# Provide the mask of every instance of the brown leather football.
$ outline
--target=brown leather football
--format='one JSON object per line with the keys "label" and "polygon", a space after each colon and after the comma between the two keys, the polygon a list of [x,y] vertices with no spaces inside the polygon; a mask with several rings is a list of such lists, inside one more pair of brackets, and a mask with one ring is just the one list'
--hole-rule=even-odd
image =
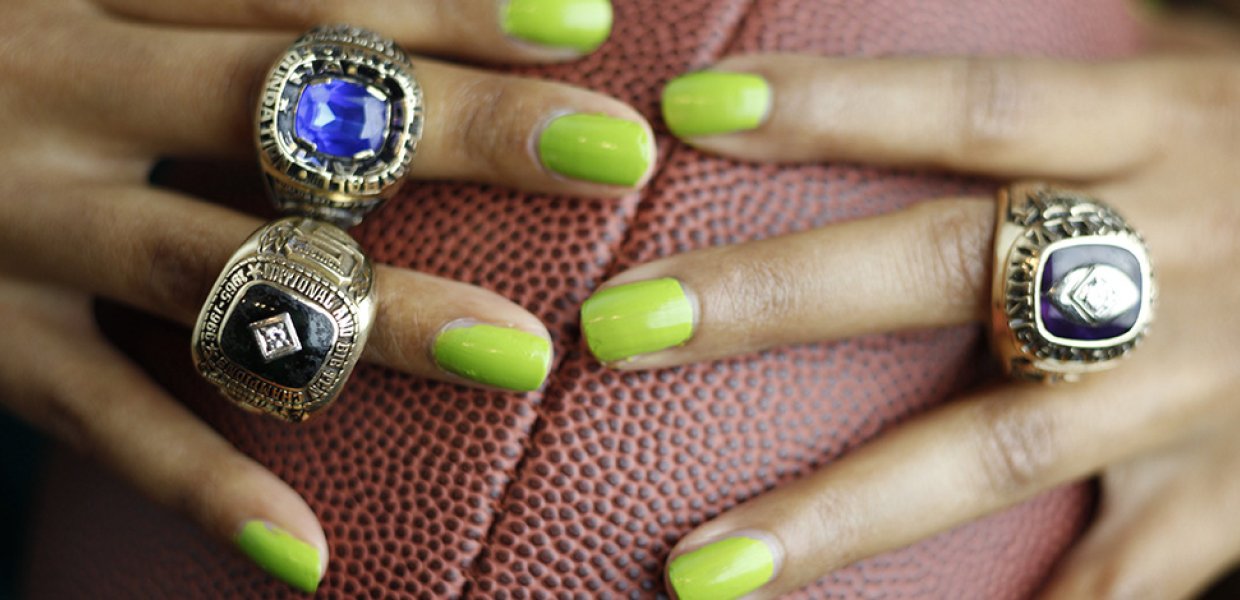
{"label": "brown leather football", "polygon": [[[526,395],[493,393],[424,381],[373,366],[358,369],[341,401],[315,421],[297,427],[239,411],[204,387],[190,368],[187,331],[151,322],[119,341],[208,422],[299,490],[320,517],[332,548],[332,562],[318,594],[323,597],[620,598],[660,595],[665,555],[681,535],[720,512],[836,459],[894,425],[951,398],[986,358],[977,327],[888,335],[801,347],[664,371],[624,374],[603,369],[583,351],[577,322],[580,303],[607,277],[635,263],[699,247],[739,242],[881,213],[944,194],[989,192],[990,184],[964,178],[841,165],[790,167],[758,166],[707,157],[660,134],[661,161],[651,185],[642,194],[618,200],[545,197],[485,186],[414,184],[355,232],[378,260],[495,289],[543,318],[555,338],[558,359],[544,392]],[[790,51],[865,57],[914,54],[1010,54],[1097,58],[1130,54],[1139,44],[1135,23],[1122,0],[615,0],[617,28],[601,51],[577,63],[519,71],[593,88],[631,103],[658,124],[658,95],[667,79],[735,52]],[[87,462],[62,456],[54,462],[36,521],[29,590],[34,598],[215,598],[292,596],[294,592],[173,514],[142,499]],[[1093,494],[1088,486],[1071,486],[897,552],[870,559],[829,575],[802,593],[805,597],[1018,598],[1031,594],[1088,521]],[[136,317],[107,310],[112,328]],[[238,190],[215,188],[200,193],[238,198]],[[247,186],[256,208],[261,191]]]}

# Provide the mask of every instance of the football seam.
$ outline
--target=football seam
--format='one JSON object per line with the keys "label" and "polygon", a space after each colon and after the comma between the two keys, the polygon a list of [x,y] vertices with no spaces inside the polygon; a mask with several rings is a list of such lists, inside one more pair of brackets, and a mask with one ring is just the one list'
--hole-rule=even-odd
{"label": "football seam", "polygon": [[[483,564],[489,560],[496,532],[505,514],[512,488],[521,479],[527,462],[537,444],[537,440],[547,421],[543,407],[551,406],[551,391],[558,392],[556,399],[563,399],[565,387],[559,385],[562,374],[561,367],[565,357],[558,356],[551,367],[543,393],[533,405],[535,415],[528,434],[522,442],[520,455],[512,467],[511,474],[493,505],[490,522],[482,538],[479,550],[463,573],[463,582],[458,597],[467,599],[477,586]],[[657,186],[670,164],[672,154],[689,147],[669,133],[664,122],[657,135],[667,136],[667,152],[660,155],[660,159],[646,186],[640,193],[640,197],[612,253],[608,267],[603,270],[603,282],[615,276],[623,257],[622,252],[633,238],[635,226],[643,210],[653,202]],[[709,62],[713,63],[730,54],[744,28],[745,21],[753,14],[759,0],[749,0],[739,12],[726,39]],[[579,322],[574,336],[564,341],[566,347],[581,349],[581,331]]]}

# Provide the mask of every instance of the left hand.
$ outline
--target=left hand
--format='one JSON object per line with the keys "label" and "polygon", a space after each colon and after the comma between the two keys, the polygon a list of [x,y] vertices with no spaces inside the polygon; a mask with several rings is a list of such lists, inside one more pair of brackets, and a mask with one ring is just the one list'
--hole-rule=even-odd
{"label": "left hand", "polygon": [[[1180,598],[1192,595],[1240,559],[1240,403],[1235,402],[1240,379],[1240,170],[1240,68],[1234,58],[1156,56],[1107,64],[1001,59],[909,59],[855,60],[783,55],[732,57],[712,70],[758,75],[754,80],[674,81],[665,96],[665,113],[671,129],[702,150],[759,161],[852,161],[901,167],[926,166],[1006,178],[1060,180],[1110,203],[1146,235],[1161,288],[1158,312],[1150,338],[1116,369],[1067,385],[999,384],[928,413],[808,477],[755,498],[691,532],[670,552],[668,581],[678,598],[776,598],[854,561],[913,543],[1071,481],[1100,475],[1103,498],[1095,524],[1049,582],[1044,594],[1056,598]],[[620,369],[651,369],[742,354],[779,345],[813,342],[886,331],[947,326],[987,319],[995,209],[991,198],[949,198],[924,203],[901,212],[756,242],[701,250],[641,265],[612,279],[583,309],[583,328],[594,355]],[[676,113],[681,102],[697,107],[691,113]]]}
{"label": "left hand", "polygon": [[[646,182],[656,153],[649,126],[636,110],[615,99],[580,88],[423,58],[423,52],[447,59],[533,64],[572,59],[592,51],[611,34],[612,10],[609,0],[366,0],[0,0],[0,333],[0,411],[8,411],[111,468],[145,495],[176,510],[218,540],[233,544],[269,573],[302,591],[314,592],[328,569],[330,548],[318,518],[301,496],[265,466],[244,455],[115,348],[95,324],[93,297],[106,298],[188,326],[193,325],[222,267],[262,221],[250,215],[152,184],[149,173],[160,157],[255,157],[254,108],[272,62],[309,26],[344,22],[377,30],[410,51],[425,105],[425,126],[409,179],[471,181],[532,191],[595,197],[623,196]],[[377,317],[363,360],[429,379],[524,392],[541,387],[551,363],[550,334],[535,315],[493,291],[408,269],[379,265],[375,269]]]}

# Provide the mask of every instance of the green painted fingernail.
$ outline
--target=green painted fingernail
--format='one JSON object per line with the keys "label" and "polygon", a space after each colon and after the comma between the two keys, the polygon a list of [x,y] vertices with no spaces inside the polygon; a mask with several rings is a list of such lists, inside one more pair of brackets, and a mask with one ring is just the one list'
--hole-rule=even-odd
{"label": "green painted fingernail", "polygon": [[236,545],[259,566],[269,574],[300,590],[310,593],[315,593],[322,575],[319,551],[311,545],[296,538],[286,531],[263,521],[253,520],[246,522],[236,539]]}
{"label": "green painted fingernail", "polygon": [[744,537],[733,537],[716,542],[692,552],[675,558],[668,567],[668,578],[679,600],[731,600],[745,595],[761,587],[770,581],[774,573],[774,557],[768,545],[760,540]]}
{"label": "green painted fingernail", "polygon": [[543,164],[550,170],[569,178],[613,185],[632,186],[639,182],[648,169],[652,159],[650,138],[646,129],[639,123],[601,115],[573,114],[557,118],[547,125],[539,138],[538,149]]}
{"label": "green painted fingernail", "polygon": [[679,281],[670,277],[616,286],[597,292],[584,303],[581,311],[583,331],[588,345],[595,357],[604,362],[611,362],[684,344],[693,334],[693,307]]}
{"label": "green painted fingernail", "polygon": [[501,9],[501,28],[509,35],[528,42],[547,46],[569,48],[584,53],[593,51],[608,39],[613,25],[613,12],[610,0],[511,0]]}
{"label": "green painted fingernail", "polygon": [[515,329],[482,324],[448,328],[440,333],[434,343],[433,352],[436,363],[445,370],[480,383],[516,391],[532,391],[538,389],[546,378],[552,354],[551,346],[548,340],[540,336]]}
{"label": "green painted fingernail", "polygon": [[759,126],[766,117],[771,104],[771,88],[761,76],[743,73],[717,72],[706,71],[684,75],[673,80],[665,87],[662,98],[662,109],[665,122],[677,137],[701,136],[750,130]]}

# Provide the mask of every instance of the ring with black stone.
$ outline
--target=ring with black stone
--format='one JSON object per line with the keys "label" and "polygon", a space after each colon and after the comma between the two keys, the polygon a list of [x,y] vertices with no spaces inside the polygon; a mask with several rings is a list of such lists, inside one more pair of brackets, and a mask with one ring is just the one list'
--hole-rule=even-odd
{"label": "ring with black stone", "polygon": [[240,406],[298,423],[329,405],[339,395],[361,354],[375,318],[374,270],[370,262],[355,241],[335,225],[303,217],[289,217],[269,223],[253,234],[234,254],[218,278],[201,311],[193,331],[192,349],[194,362],[200,373]]}
{"label": "ring with black stone", "polygon": [[409,58],[395,43],[367,30],[343,25],[318,27],[298,39],[277,61],[269,73],[257,109],[257,140],[263,172],[273,200],[282,213],[310,216],[347,228],[355,225],[397,191],[407,174],[421,136],[423,123],[423,98]]}
{"label": "ring with black stone", "polygon": [[1056,188],[1044,183],[1021,183],[999,191],[994,260],[991,318],[992,343],[1005,371],[1014,378],[1046,382],[1075,381],[1084,373],[1112,368],[1141,342],[1153,318],[1156,290],[1148,252],[1142,237],[1109,205],[1079,192]]}

